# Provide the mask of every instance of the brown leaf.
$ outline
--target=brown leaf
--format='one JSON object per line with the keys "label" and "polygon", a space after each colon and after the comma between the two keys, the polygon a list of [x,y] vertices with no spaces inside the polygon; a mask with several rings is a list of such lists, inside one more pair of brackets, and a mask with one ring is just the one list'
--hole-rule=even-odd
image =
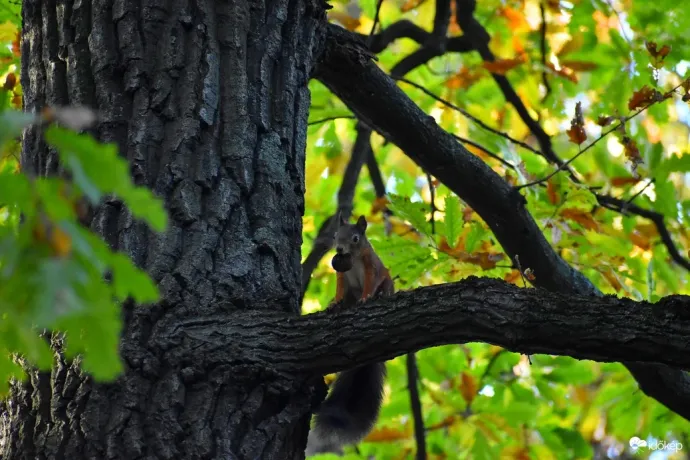
{"label": "brown leaf", "polygon": [[633,95],[629,101],[628,106],[629,110],[634,110],[638,108],[645,107],[655,102],[662,100],[664,97],[660,92],[646,85],[644,85],[641,89],[633,93]]}
{"label": "brown leaf", "polygon": [[479,73],[481,72],[472,71],[467,67],[463,66],[460,71],[448,79],[445,83],[446,87],[453,89],[466,89],[473,85],[477,81],[484,77],[485,74]]}
{"label": "brown leaf", "polygon": [[659,49],[657,49],[657,42],[646,42],[645,44],[648,52],[650,53],[650,60],[652,64],[655,68],[659,68],[663,66],[664,60],[671,50],[671,47],[668,45],[664,45]]}
{"label": "brown leaf", "polygon": [[8,91],[12,90],[15,86],[17,82],[17,77],[15,73],[11,72],[7,74],[3,88]]}
{"label": "brown leaf", "polygon": [[449,35],[460,34],[463,30],[460,28],[456,18],[456,2],[451,0],[450,5],[451,15],[450,20],[450,24],[448,29]]}
{"label": "brown leaf", "polygon": [[637,231],[633,230],[630,235],[630,241],[635,245],[646,251],[651,248],[651,243],[649,239],[644,235]]}
{"label": "brown leaf", "polygon": [[461,375],[461,381],[459,385],[459,389],[462,396],[466,403],[470,404],[476,396],[478,389],[478,385],[476,379],[470,374],[464,371]]}
{"label": "brown leaf", "polygon": [[628,137],[624,135],[622,142],[625,148],[624,151],[626,157],[634,164],[639,164],[643,163],[640,153],[635,141]]}
{"label": "brown leaf", "polygon": [[637,178],[629,176],[630,177],[615,177],[610,180],[611,185],[618,187],[626,185],[635,184],[639,182],[640,180],[641,179]]}
{"label": "brown leaf", "polygon": [[400,8],[401,12],[407,12],[414,9],[423,4],[427,0],[406,0],[406,1]]}
{"label": "brown leaf", "polygon": [[557,69],[551,62],[547,62],[546,65],[553,73],[557,75],[565,78],[577,84],[578,79],[574,71],[566,66],[562,65]]}
{"label": "brown leaf", "polygon": [[600,126],[604,127],[612,123],[615,119],[615,117],[611,116],[602,116],[600,115],[597,119],[596,123]]}
{"label": "brown leaf", "polygon": [[564,60],[560,61],[561,66],[567,67],[575,71],[589,71],[594,70],[598,68],[598,64],[593,62],[573,60]]}
{"label": "brown leaf", "polygon": [[570,141],[571,142],[579,145],[585,141],[587,137],[586,133],[584,129],[584,118],[582,112],[581,106],[581,102],[577,102],[575,109],[575,114],[571,122],[571,128],[566,131]]}
{"label": "brown leaf", "polygon": [[522,278],[519,271],[517,270],[511,270],[510,272],[505,275],[504,276],[504,281],[505,281],[512,284],[517,284],[518,281]]}
{"label": "brown leaf", "polygon": [[482,65],[485,69],[494,74],[503,75],[508,71],[512,69],[525,62],[526,58],[523,54],[518,57],[513,59],[502,59],[496,60],[492,62],[484,62]]}
{"label": "brown leaf", "polygon": [[551,180],[547,181],[547,197],[549,198],[549,202],[554,205],[558,204],[559,200],[560,202],[558,191],[556,187],[553,182]]}
{"label": "brown leaf", "polygon": [[561,11],[560,0],[547,0],[546,3],[548,9],[555,13],[559,14]]}
{"label": "brown leaf", "polygon": [[410,435],[406,431],[398,430],[388,427],[383,427],[373,430],[365,439],[366,442],[398,441],[406,438]]}
{"label": "brown leaf", "polygon": [[377,197],[372,204],[371,214],[376,214],[376,213],[384,210],[389,203],[389,200],[384,196],[382,197]]}
{"label": "brown leaf", "polygon": [[21,52],[20,43],[21,34],[18,30],[15,40],[12,43],[12,52],[16,57],[20,57],[21,56]]}
{"label": "brown leaf", "polygon": [[574,208],[566,208],[561,211],[560,215],[565,218],[576,222],[583,226],[584,228],[592,230],[599,230],[599,225],[593,217],[591,213]]}
{"label": "brown leaf", "polygon": [[468,206],[466,206],[463,210],[463,222],[466,223],[471,221],[474,212],[472,208]]}

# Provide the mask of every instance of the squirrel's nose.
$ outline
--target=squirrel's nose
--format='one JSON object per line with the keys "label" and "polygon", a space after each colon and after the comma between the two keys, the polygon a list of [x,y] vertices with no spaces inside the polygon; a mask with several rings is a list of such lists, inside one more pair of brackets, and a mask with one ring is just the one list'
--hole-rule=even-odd
{"label": "squirrel's nose", "polygon": [[344,250],[345,249],[341,246],[337,246],[336,248],[336,252],[339,254],[342,254]]}

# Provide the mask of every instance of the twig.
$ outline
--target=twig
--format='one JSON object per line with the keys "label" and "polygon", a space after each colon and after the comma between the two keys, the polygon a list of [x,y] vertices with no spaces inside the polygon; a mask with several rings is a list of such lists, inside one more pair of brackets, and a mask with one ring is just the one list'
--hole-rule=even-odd
{"label": "twig", "polygon": [[336,116],[333,116],[315,120],[307,123],[309,124],[307,125],[314,125],[322,123],[339,119],[355,119],[357,118],[353,115],[340,115]]}
{"label": "twig", "polygon": [[426,453],[425,432],[420,398],[417,385],[418,381],[418,371],[415,353],[410,353],[406,355],[407,367],[408,389],[410,396],[410,401],[414,423],[414,430],[417,447],[416,460],[426,460]]}
{"label": "twig", "polygon": [[472,115],[467,111],[444,99],[436,95],[432,92],[421,85],[401,77],[396,78],[395,76],[391,75],[394,80],[400,81],[415,87],[434,99],[450,108],[459,112],[471,120],[484,129],[508,140],[513,143],[522,147],[536,154],[542,156],[541,152],[525,143],[516,139],[501,131],[491,127]]}
{"label": "twig", "polygon": [[381,6],[382,6],[383,0],[378,0],[373,24],[366,42],[368,49],[369,47],[370,49],[374,39],[374,32],[379,22],[379,18]]}
{"label": "twig", "polygon": [[632,43],[630,39],[626,34],[623,21],[619,13],[613,5],[612,1],[610,0],[604,0],[608,5],[617,18],[620,26],[620,30],[621,34],[627,43],[632,46]]}
{"label": "twig", "polygon": [[457,135],[451,133],[452,136],[461,142],[472,146],[483,151],[484,153],[500,162],[505,166],[513,170],[517,170],[516,166],[479,144],[475,142]]}
{"label": "twig", "polygon": [[626,201],[627,204],[629,204],[633,201],[645,191],[651,184],[655,182],[655,178],[650,178],[652,179],[649,179],[646,185]]}
{"label": "twig", "polygon": [[[544,178],[525,184],[514,187],[517,190],[539,184],[546,181],[560,171],[564,170],[568,165],[595,145],[610,133],[618,129],[626,123],[640,114],[653,105],[666,99],[658,99],[660,100],[655,100],[640,109],[636,112],[624,118],[615,126],[602,134],[585,148],[581,150],[569,160],[561,165],[554,171]],[[681,83],[667,93],[675,92],[684,83]]]}
{"label": "twig", "polygon": [[551,91],[550,85],[548,81],[546,69],[547,68],[546,57],[547,52],[546,45],[546,36],[547,28],[545,7],[543,2],[544,1],[540,2],[541,22],[541,53],[543,69],[542,72],[542,78],[546,91],[543,100],[544,100],[550,95]]}
{"label": "twig", "polygon": [[437,210],[435,203],[435,189],[433,183],[432,177],[429,173],[425,173],[430,191],[430,208],[431,216],[430,220],[431,228],[431,234],[434,235],[435,233],[435,213]]}
{"label": "twig", "polygon": [[606,195],[596,194],[595,195],[600,205],[608,209],[626,214],[629,213],[643,217],[652,221],[655,225],[663,243],[666,247],[672,260],[690,272],[690,261],[682,256],[672,239],[670,233],[665,224],[663,215],[657,212],[642,208],[636,205],[626,201]]}

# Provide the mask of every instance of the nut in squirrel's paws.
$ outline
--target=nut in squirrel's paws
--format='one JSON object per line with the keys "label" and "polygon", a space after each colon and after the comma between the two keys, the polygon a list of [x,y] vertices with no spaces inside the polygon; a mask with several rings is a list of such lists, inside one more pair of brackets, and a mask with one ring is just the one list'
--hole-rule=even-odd
{"label": "nut in squirrel's paws", "polygon": [[337,254],[333,257],[332,262],[332,267],[338,272],[346,272],[350,270],[353,266],[352,255],[348,253],[349,254]]}

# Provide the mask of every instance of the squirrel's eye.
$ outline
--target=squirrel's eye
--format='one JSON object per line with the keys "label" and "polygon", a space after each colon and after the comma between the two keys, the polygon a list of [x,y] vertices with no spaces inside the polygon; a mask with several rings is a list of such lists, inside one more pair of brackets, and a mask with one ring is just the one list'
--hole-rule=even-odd
{"label": "squirrel's eye", "polygon": [[359,239],[359,236],[355,234],[355,235],[352,236],[352,239],[353,243],[358,243]]}

